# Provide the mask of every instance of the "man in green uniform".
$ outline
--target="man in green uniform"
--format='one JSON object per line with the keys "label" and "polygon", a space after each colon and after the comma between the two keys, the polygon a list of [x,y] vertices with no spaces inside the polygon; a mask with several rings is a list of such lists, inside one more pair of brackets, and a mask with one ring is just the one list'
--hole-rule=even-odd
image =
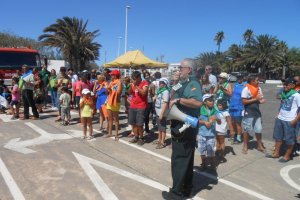
{"label": "man in green uniform", "polygon": [[[162,195],[164,199],[180,199],[190,197],[192,192],[194,156],[194,152],[196,143],[196,136],[199,129],[190,127],[181,133],[180,134],[179,130],[182,126],[184,122],[176,120],[171,120],[172,147],[171,166],[172,171],[173,185],[169,192],[163,191]],[[170,102],[170,107],[176,104],[179,110],[184,113],[193,117],[197,117],[198,118],[201,105],[202,105],[202,96],[200,83],[194,75],[196,68],[195,63],[193,59],[186,58],[181,62],[180,71],[180,82],[176,85],[172,87],[174,94],[172,99]]]}

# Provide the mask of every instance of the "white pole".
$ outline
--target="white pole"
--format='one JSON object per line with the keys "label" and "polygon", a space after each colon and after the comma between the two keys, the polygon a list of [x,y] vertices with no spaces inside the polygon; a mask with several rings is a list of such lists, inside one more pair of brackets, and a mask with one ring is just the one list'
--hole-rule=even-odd
{"label": "white pole", "polygon": [[121,56],[120,55],[120,45],[122,37],[118,37],[118,46],[117,57]]}
{"label": "white pole", "polygon": [[127,31],[128,27],[128,9],[132,8],[130,6],[126,6],[126,14],[125,29],[125,52],[124,53],[128,52],[127,51],[127,39],[128,35]]}
{"label": "white pole", "polygon": [[[125,39],[125,48],[124,46],[125,52],[124,53],[128,52],[127,51],[127,39],[128,35],[127,31],[128,27],[128,9],[132,8],[131,7],[127,5],[126,8],[126,15],[125,19],[126,17],[125,22],[125,36],[124,41]],[[125,68],[125,76],[127,76],[127,71]]]}

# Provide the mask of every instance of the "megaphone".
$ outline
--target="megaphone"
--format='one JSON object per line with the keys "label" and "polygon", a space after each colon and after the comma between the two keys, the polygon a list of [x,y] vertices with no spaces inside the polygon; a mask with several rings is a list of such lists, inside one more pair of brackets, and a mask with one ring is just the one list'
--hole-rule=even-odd
{"label": "megaphone", "polygon": [[185,125],[188,125],[194,128],[196,128],[199,120],[195,117],[190,116],[180,111],[175,104],[174,104],[169,111],[167,117],[168,120],[177,120],[185,123]]}

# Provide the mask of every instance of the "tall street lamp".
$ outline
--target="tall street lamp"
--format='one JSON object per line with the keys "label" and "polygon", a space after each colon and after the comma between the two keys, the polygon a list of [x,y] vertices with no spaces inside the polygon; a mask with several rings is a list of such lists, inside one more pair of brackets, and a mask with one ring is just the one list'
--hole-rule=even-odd
{"label": "tall street lamp", "polygon": [[126,8],[126,14],[125,29],[125,54],[127,51],[127,39],[128,33],[127,35],[128,23],[128,11],[131,7],[127,5]]}
{"label": "tall street lamp", "polygon": [[122,37],[119,36],[118,39],[118,48],[117,55],[119,58],[120,52],[120,45]]}

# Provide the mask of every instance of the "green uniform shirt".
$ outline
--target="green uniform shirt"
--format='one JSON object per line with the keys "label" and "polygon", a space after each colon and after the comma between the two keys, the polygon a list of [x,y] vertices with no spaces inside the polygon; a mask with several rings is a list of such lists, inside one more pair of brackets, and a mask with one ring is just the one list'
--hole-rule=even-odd
{"label": "green uniform shirt", "polygon": [[[174,95],[174,99],[179,98],[191,99],[191,98],[199,101],[202,102],[202,93],[200,84],[198,80],[194,76],[190,76],[190,77],[189,81],[185,81],[184,83],[181,82],[182,87],[177,90]],[[197,108],[190,108],[180,104],[176,106],[178,107],[178,109],[187,114],[194,117],[198,117],[199,116],[200,106],[197,110]]]}

